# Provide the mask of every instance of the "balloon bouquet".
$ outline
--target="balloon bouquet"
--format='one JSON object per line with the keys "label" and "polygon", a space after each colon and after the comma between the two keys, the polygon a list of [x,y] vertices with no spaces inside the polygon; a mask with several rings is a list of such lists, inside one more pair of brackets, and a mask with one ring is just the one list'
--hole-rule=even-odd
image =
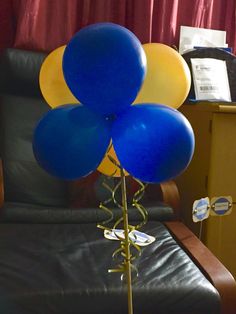
{"label": "balloon bouquet", "polygon": [[129,230],[125,189],[125,175],[129,174],[145,183],[159,183],[175,177],[185,170],[192,158],[194,147],[194,135],[190,124],[182,114],[176,110],[184,101],[189,91],[190,85],[190,73],[187,65],[182,57],[173,49],[165,45],[154,43],[142,45],[133,33],[121,26],[111,23],[98,23],[83,28],[71,39],[67,46],[60,47],[47,56],[43,64],[40,73],[40,85],[42,93],[45,99],[53,109],[48,112],[39,122],[35,130],[33,141],[33,150],[38,163],[50,174],[66,180],[77,179],[88,175],[97,169],[106,175],[121,177],[123,214],[125,235],[125,251],[129,314],[132,314],[132,295],[129,242],[128,237]]}

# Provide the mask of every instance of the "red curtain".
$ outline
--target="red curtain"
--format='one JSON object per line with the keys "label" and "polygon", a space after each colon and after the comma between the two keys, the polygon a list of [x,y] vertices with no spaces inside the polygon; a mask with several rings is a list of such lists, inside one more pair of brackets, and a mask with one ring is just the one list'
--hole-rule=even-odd
{"label": "red curtain", "polygon": [[46,0],[0,0],[0,48],[12,46],[19,48],[33,50],[50,51],[61,45],[66,44],[74,33],[84,26],[92,23],[109,21],[122,25],[128,28],[136,34],[142,43],[151,42],[161,42],[170,45],[174,45],[178,46],[180,25],[200,27],[222,30],[227,31],[227,42],[236,52],[236,0],[138,0],[54,0],[50,1]]}
{"label": "red curtain", "polygon": [[0,50],[4,49],[6,47],[10,47],[13,45],[14,41],[15,31],[14,24],[14,20],[12,2],[10,1],[6,1],[0,0]]}

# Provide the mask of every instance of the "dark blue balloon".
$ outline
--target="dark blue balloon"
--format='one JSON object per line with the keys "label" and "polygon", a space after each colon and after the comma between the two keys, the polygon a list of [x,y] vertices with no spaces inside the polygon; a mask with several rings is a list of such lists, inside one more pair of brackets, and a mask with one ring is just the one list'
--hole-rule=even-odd
{"label": "dark blue balloon", "polygon": [[140,89],[146,73],[146,56],[141,44],[135,35],[127,29],[119,25],[111,23],[98,23],[86,27],[80,30],[70,41],[65,50],[63,58],[63,71],[66,83],[74,95],[80,102],[103,115],[114,114],[120,112],[132,104]]}
{"label": "dark blue balloon", "polygon": [[111,139],[111,124],[109,120],[102,117],[89,110],[88,108],[80,105],[64,105],[51,110],[40,120],[35,130],[33,141],[33,150],[36,158],[41,167],[45,169],[50,174],[63,179],[76,179],[87,175],[97,168],[103,158]]}
{"label": "dark blue balloon", "polygon": [[166,181],[175,177],[185,170],[191,160],[194,150],[194,134],[191,126],[187,119],[178,111],[172,108],[163,105],[151,104],[141,104],[130,107],[126,112],[121,114],[114,123],[112,129],[112,139],[114,148],[122,167],[134,177],[149,183],[160,183]]}

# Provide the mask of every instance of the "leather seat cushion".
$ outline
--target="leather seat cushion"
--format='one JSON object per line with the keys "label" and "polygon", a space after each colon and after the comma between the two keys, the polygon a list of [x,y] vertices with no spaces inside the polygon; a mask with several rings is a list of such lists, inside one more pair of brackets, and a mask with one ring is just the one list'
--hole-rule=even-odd
{"label": "leather seat cushion", "polygon": [[[112,254],[119,245],[118,241],[110,241],[103,238],[102,231],[93,223],[88,224],[0,224],[0,312],[6,314],[18,313],[23,314],[76,314],[80,313],[87,314],[114,314],[127,313],[127,293],[125,284],[121,282],[119,273],[111,274],[107,272],[109,268],[115,267],[116,263],[112,259]],[[144,248],[141,255],[134,262],[138,269],[139,275],[133,282],[133,301],[135,314],[162,314],[166,313],[197,314],[216,314],[220,312],[220,301],[218,293],[215,289],[176,242],[162,223],[156,222],[148,222],[143,231],[158,238],[153,244]]]}

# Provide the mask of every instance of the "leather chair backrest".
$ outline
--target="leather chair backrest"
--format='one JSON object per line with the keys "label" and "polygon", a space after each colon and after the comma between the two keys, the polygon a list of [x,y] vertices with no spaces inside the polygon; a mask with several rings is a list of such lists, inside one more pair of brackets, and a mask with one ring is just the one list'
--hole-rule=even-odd
{"label": "leather chair backrest", "polygon": [[[32,139],[34,130],[39,120],[51,107],[44,101],[39,88],[39,73],[41,65],[46,55],[41,53],[8,48],[0,58],[0,157],[3,163],[4,188],[5,203],[0,212],[1,220],[7,222],[48,223],[67,223],[104,221],[108,218],[103,211],[98,210],[99,203],[110,199],[111,195],[103,186],[104,181],[109,180],[109,185],[112,189],[118,181],[95,172],[83,180],[77,180],[66,182],[51,176],[39,166],[34,156],[32,148]],[[149,212],[149,220],[168,220],[173,219],[174,215],[171,207],[158,203],[159,197],[158,187],[153,186],[154,193],[146,191],[143,200]],[[127,181],[127,196],[131,201],[135,192],[131,177]],[[140,220],[140,213],[135,209],[129,212],[131,220],[136,221]],[[114,216],[119,213],[117,208]],[[121,195],[116,195],[119,200]]]}
{"label": "leather chair backrest", "polygon": [[32,149],[32,138],[35,126],[40,119],[50,108],[42,98],[39,86],[38,80],[40,68],[46,54],[15,49],[7,49],[1,57],[0,66],[0,136],[1,134],[0,152],[3,163],[3,169],[5,196],[5,201],[26,203],[53,206],[65,206],[67,203],[67,187],[66,182],[53,177],[40,168],[34,157]]}

